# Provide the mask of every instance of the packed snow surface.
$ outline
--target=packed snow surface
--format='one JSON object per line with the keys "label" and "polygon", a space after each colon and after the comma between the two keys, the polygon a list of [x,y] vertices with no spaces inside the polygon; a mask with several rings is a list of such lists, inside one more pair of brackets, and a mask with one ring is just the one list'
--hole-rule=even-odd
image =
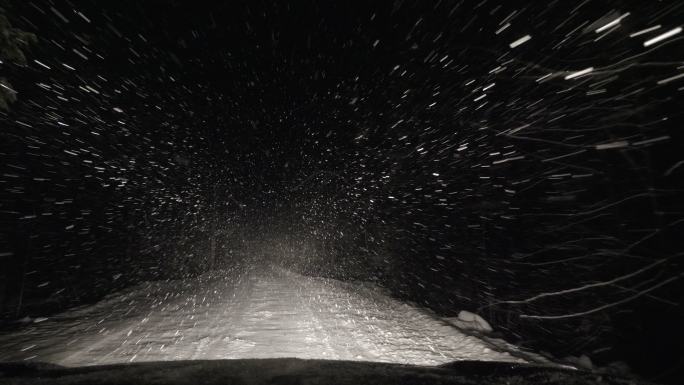
{"label": "packed snow surface", "polygon": [[69,366],[93,365],[145,361],[297,357],[315,359],[356,360],[423,365],[434,365],[459,360],[474,360],[526,362],[523,355],[512,346],[501,347],[463,332],[425,310],[389,297],[382,289],[367,283],[354,283],[300,275],[281,268],[270,267],[239,272],[221,272],[181,281],[149,282],[108,297],[94,305],[71,310],[20,330],[0,335],[0,361],[34,360]]}

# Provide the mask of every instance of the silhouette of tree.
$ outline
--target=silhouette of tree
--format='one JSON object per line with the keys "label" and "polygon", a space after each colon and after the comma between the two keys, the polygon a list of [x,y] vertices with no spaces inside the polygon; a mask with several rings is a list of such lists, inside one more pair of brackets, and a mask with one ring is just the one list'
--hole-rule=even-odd
{"label": "silhouette of tree", "polygon": [[[32,44],[37,42],[37,38],[35,34],[21,30],[12,26],[5,14],[5,10],[0,7],[0,59],[3,65],[10,64],[21,66],[26,66],[26,61],[25,50]],[[7,111],[11,103],[16,102],[16,92],[9,81],[4,77],[0,76],[0,109]]]}

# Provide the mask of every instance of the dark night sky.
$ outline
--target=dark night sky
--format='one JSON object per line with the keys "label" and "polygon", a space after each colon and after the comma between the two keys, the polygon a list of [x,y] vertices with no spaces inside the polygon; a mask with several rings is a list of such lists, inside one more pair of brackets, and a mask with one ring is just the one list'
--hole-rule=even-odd
{"label": "dark night sky", "polygon": [[[18,101],[0,116],[0,214],[4,231],[0,252],[8,283],[3,290],[3,313],[13,313],[19,285],[26,286],[26,313],[48,303],[54,310],[87,301],[140,280],[198,273],[206,269],[210,239],[219,232],[219,263],[228,264],[265,255],[309,273],[378,281],[399,297],[411,299],[447,315],[464,308],[481,311],[511,338],[562,353],[591,352],[608,344],[614,348],[594,356],[597,360],[633,359],[652,338],[664,338],[655,327],[681,323],[682,230],[681,99],[683,50],[681,33],[647,47],[644,42],[681,25],[684,8],[679,2],[631,1],[486,1],[304,2],[77,1],[73,2],[15,1],[4,6],[13,26],[36,34],[39,42],[27,50],[28,65],[2,64],[2,75],[18,93]],[[657,371],[677,360],[678,339],[672,338],[654,350]],[[500,303],[611,280],[637,272],[612,284],[521,303]],[[632,301],[584,316],[550,321],[535,318],[583,312],[637,295]],[[516,46],[512,43],[528,34],[531,39]],[[658,30],[633,35],[657,24]],[[626,335],[642,335],[645,341],[630,339]],[[600,28],[621,17],[611,28]]]}

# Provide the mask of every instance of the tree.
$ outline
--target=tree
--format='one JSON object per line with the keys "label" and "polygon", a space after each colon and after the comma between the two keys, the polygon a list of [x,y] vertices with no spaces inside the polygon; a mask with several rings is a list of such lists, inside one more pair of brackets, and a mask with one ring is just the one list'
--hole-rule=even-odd
{"label": "tree", "polygon": [[[23,51],[38,40],[35,34],[21,30],[12,26],[5,14],[5,10],[0,7],[0,58],[2,64],[9,63],[21,66],[26,65],[26,57]],[[16,102],[16,92],[8,80],[4,77],[0,77],[0,109],[7,111],[11,103]]]}

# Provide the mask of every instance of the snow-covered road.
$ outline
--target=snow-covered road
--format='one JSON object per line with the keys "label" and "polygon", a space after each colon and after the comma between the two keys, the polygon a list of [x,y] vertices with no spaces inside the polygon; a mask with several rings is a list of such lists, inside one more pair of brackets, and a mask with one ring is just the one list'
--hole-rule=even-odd
{"label": "snow-covered road", "polygon": [[306,277],[283,269],[270,268],[230,273],[226,272],[214,273],[190,280],[146,283],[108,297],[94,305],[72,310],[9,334],[0,334],[0,361],[34,360],[73,366],[145,361],[292,357],[303,358],[371,361],[425,365],[433,365],[458,360],[487,360],[524,362],[514,347],[509,346],[506,351],[474,336],[467,335],[426,311],[391,298],[381,289],[369,284],[345,283],[331,279]]}

